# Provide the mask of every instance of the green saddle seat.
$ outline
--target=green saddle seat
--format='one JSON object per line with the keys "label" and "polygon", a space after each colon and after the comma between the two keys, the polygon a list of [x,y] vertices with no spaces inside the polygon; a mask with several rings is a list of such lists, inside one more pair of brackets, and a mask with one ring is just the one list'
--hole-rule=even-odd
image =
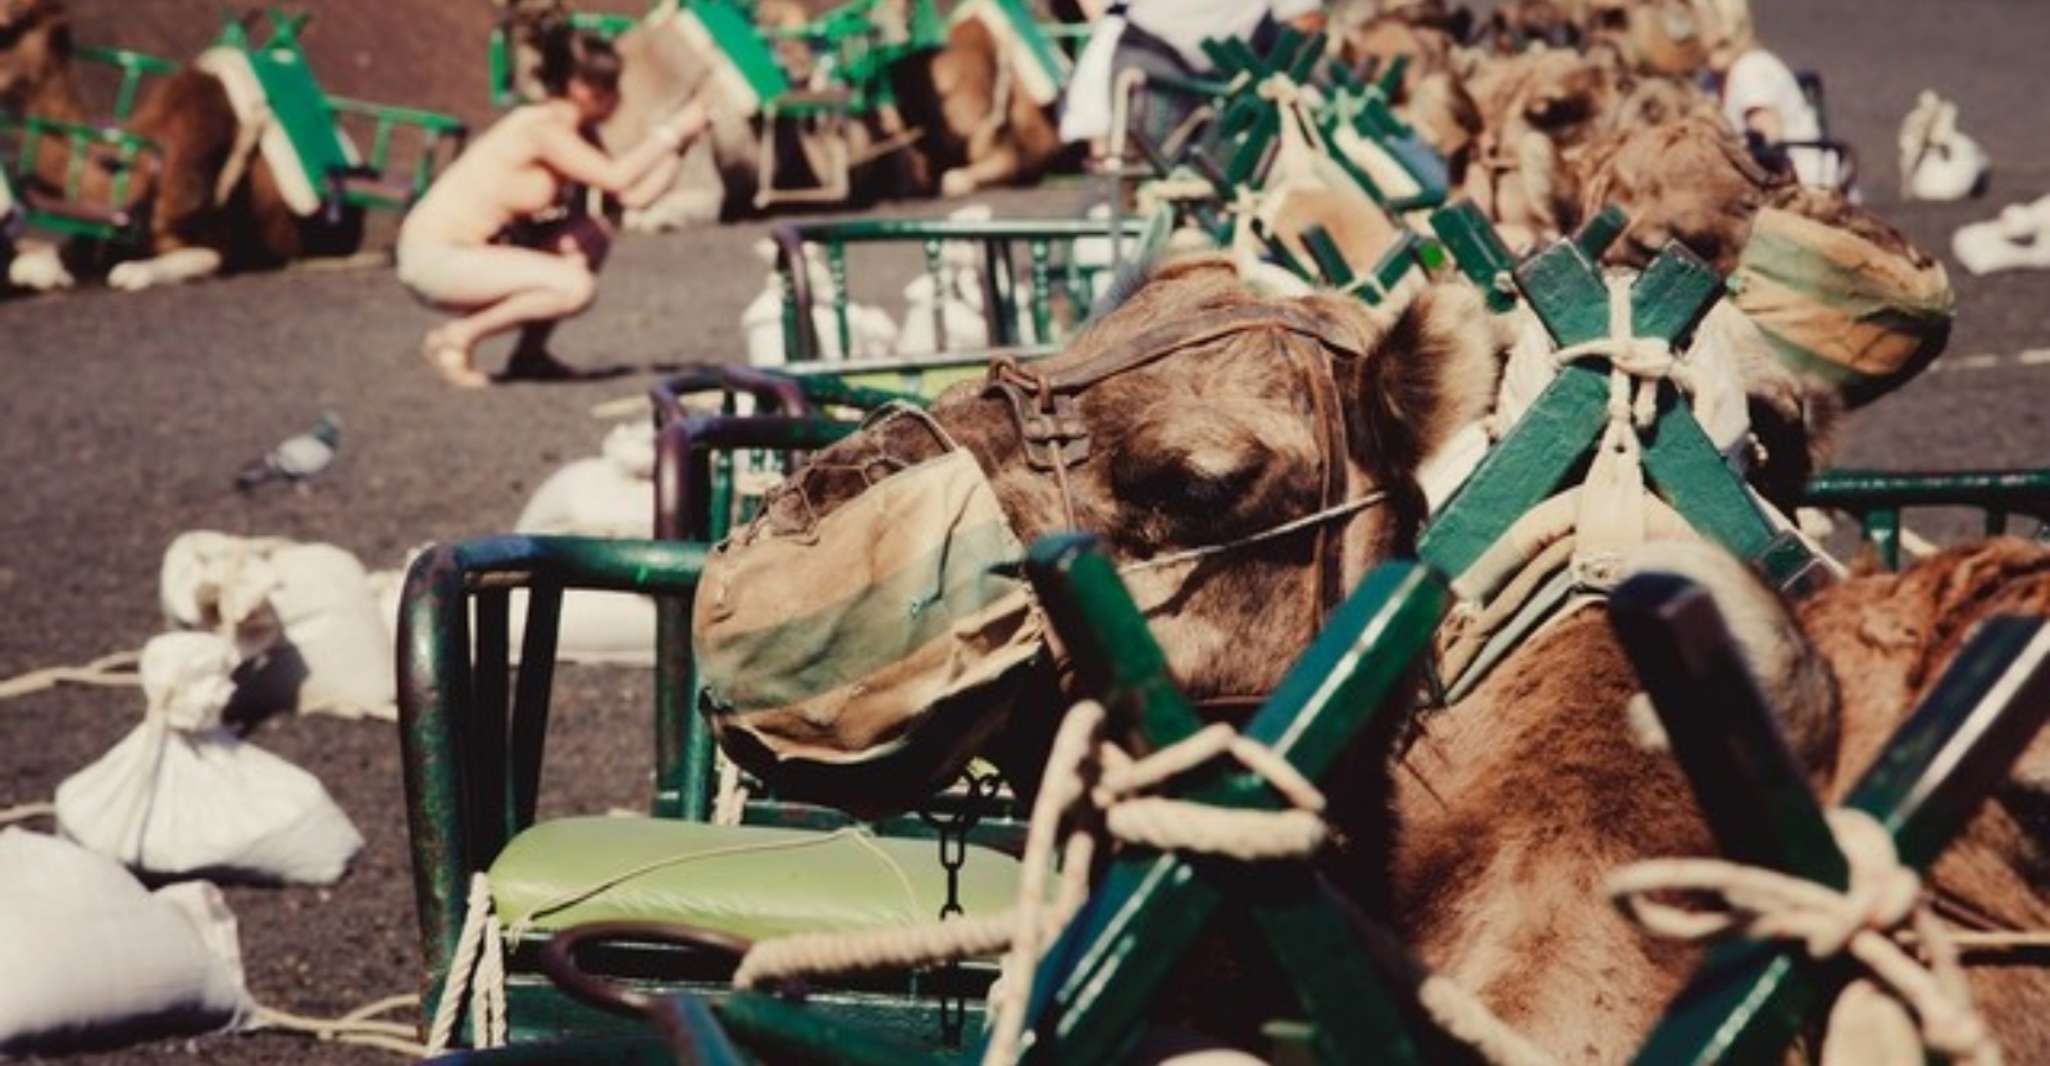
{"label": "green saddle seat", "polygon": [[[876,837],[853,831],[828,832],[631,817],[575,817],[540,823],[514,837],[489,870],[496,917],[502,923],[549,931],[595,921],[632,920],[674,921],[756,940],[798,933],[842,931],[936,919],[947,900],[947,877],[933,840]],[[1006,853],[970,845],[959,878],[958,902],[969,916],[991,915],[1015,904],[1022,865]]]}

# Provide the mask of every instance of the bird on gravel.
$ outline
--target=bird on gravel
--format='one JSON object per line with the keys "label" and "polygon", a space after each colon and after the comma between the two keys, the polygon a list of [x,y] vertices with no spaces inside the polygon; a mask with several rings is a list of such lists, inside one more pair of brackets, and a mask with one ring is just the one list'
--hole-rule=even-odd
{"label": "bird on gravel", "polygon": [[342,420],[332,412],[324,413],[310,430],[281,442],[263,457],[245,467],[236,477],[236,488],[246,492],[271,481],[299,482],[320,474],[332,464],[338,452]]}

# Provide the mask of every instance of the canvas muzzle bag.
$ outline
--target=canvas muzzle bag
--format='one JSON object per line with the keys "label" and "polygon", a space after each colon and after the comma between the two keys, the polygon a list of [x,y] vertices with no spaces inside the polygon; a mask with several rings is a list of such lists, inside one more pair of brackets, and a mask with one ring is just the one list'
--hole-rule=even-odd
{"label": "canvas muzzle bag", "polygon": [[[900,460],[877,460],[859,468],[812,466],[772,494],[753,523],[712,551],[694,601],[693,637],[701,681],[700,705],[725,752],[784,796],[825,802],[863,814],[910,807],[952,781],[983,739],[1006,719],[1027,668],[1045,649],[1043,619],[1019,569],[1025,553],[977,460],[920,410],[888,407],[872,418],[865,429],[909,431],[930,443]],[[844,499],[822,499],[832,478],[859,478],[862,488]]]}
{"label": "canvas muzzle bag", "polygon": [[1781,360],[1798,372],[1818,375],[1839,385],[1853,406],[1871,401],[1918,372],[1947,342],[1955,310],[1955,296],[1942,265],[1881,247],[1854,232],[1777,208],[1761,209],[1729,285],[1736,305],[1759,326]]}

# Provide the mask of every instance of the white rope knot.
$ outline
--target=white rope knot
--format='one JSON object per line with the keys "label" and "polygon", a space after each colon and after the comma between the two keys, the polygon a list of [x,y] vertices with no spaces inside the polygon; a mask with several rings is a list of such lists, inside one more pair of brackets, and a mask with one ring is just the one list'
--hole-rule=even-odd
{"label": "white rope knot", "polygon": [[1300,99],[1301,87],[1295,82],[1284,74],[1276,73],[1263,78],[1257,88],[1257,93],[1260,98],[1285,107],[1292,107]]}
{"label": "white rope knot", "polygon": [[[1631,864],[1610,874],[1605,889],[1626,915],[1655,936],[1693,942],[1732,934],[1756,941],[1796,941],[1817,961],[1847,953],[1863,965],[1871,982],[1914,1011],[1925,1047],[1953,1061],[1997,1066],[2001,1052],[1971,1000],[1952,934],[1924,902],[1920,876],[1900,863],[1890,833],[1868,813],[1843,807],[1828,813],[1828,823],[1849,867],[1848,887],[1842,892],[1800,877],[1717,859],[1661,859]],[[1719,909],[1698,911],[1653,900],[1654,893],[1700,893],[1719,901]],[[1911,935],[1926,957],[1918,960],[1901,942]]]}

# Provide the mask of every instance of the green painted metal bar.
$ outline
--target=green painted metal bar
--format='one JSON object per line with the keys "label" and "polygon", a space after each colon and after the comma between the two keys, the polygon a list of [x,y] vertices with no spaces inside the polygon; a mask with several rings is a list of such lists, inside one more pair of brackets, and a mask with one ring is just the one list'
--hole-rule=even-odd
{"label": "green painted metal bar", "polygon": [[541,770],[545,752],[551,690],[558,643],[563,592],[560,585],[542,579],[529,586],[521,658],[516,678],[510,732],[510,785],[512,826],[531,825],[536,816]]}
{"label": "green painted metal bar", "polygon": [[1432,213],[1429,220],[1433,231],[1451,252],[1458,269],[1483,293],[1492,312],[1505,313],[1514,306],[1517,296],[1514,286],[1515,258],[1502,241],[1492,224],[1470,200],[1462,200]]}
{"label": "green painted metal bar", "polygon": [[747,1045],[771,1053],[770,1061],[828,1062],[843,1066],[944,1066],[955,1058],[865,1029],[835,1022],[802,1005],[755,993],[736,993],[712,1004],[713,1015]]}
{"label": "green painted metal bar", "polygon": [[1321,225],[1313,225],[1304,231],[1302,235],[1304,244],[1316,263],[1325,284],[1335,288],[1343,288],[1354,284],[1355,275],[1327,229]]}
{"label": "green painted metal bar", "polygon": [[1029,297],[1035,344],[1054,344],[1051,302],[1050,248],[1046,239],[1036,238],[1028,242],[1029,266],[1032,289]]}
{"label": "green painted metal bar", "polygon": [[847,272],[844,241],[829,241],[825,245],[829,275],[832,287],[831,304],[838,333],[839,348],[842,358],[853,354],[852,338],[848,312],[849,301]]}
{"label": "green painted metal bar", "polygon": [[495,810],[472,815],[470,807],[505,803],[505,793],[475,790],[473,725],[482,715],[475,700],[471,664],[470,593],[486,587],[508,588],[542,578],[556,586],[632,592],[667,598],[692,595],[708,549],[701,544],[563,537],[505,536],[434,547],[418,556],[407,573],[398,632],[400,734],[415,886],[430,993],[436,993],[447,968],[461,924],[469,877],[492,857],[478,848],[471,826],[503,817]]}
{"label": "green painted metal bar", "polygon": [[1026,571],[1055,632],[1059,633],[1085,689],[1097,694],[1114,719],[1133,725],[1149,749],[1161,748],[1187,738],[1203,726],[1192,705],[1169,676],[1166,660],[1109,558],[1097,549],[1096,537],[1077,533],[1043,537],[1028,550]]}
{"label": "green painted metal bar", "polygon": [[[1875,816],[1892,832],[1902,863],[1921,869],[1931,864],[2010,767],[2050,713],[2050,632],[2041,619],[1993,618],[1981,625],[1915,712],[1904,722],[1844,802]],[[1843,964],[1819,966],[1806,963],[1798,944],[1737,944],[1714,951],[1639,1051],[1636,1063],[1743,1063],[1775,1060],[1787,1043],[1813,1024],[1848,976]]]}
{"label": "green painted metal bar", "polygon": [[1660,414],[1642,456],[1647,480],[1698,531],[1746,561],[1759,559],[1775,541],[1775,532],[1744,485],[1700,427],[1687,406],[1672,389],[1662,390]]}
{"label": "green painted metal bar", "polygon": [[1264,108],[1235,148],[1224,169],[1224,174],[1228,188],[1236,188],[1250,181],[1262,163],[1279,131],[1280,117],[1273,108]]}
{"label": "green painted metal bar", "polygon": [[1327,36],[1321,32],[1309,37],[1302,48],[1296,53],[1292,62],[1286,65],[1286,73],[1290,80],[1301,86],[1309,83],[1314,74],[1316,65],[1327,55]]}
{"label": "green painted metal bar", "polygon": [[150,76],[166,76],[176,72],[179,65],[169,60],[135,51],[101,47],[77,46],[72,53],[75,58],[110,66],[120,72],[120,81],[116,92],[111,118],[115,124],[123,123],[131,116],[143,78]]}
{"label": "green painted metal bar", "polygon": [[[1041,965],[1033,993],[1036,1041],[1027,1050],[1027,1061],[1088,1063],[1112,1060],[1128,1046],[1153,994],[1225,899],[1220,886],[1186,858],[1163,855],[1121,858]],[[1344,604],[1246,730],[1314,778],[1325,771],[1377,711],[1427,642],[1447,602],[1446,590],[1421,566],[1397,563],[1378,568]],[[1165,660],[1107,558],[1090,549],[1089,537],[1070,535],[1042,540],[1028,554],[1027,573],[1086,686],[1137,719],[1144,740],[1155,747],[1191,734],[1199,722],[1167,676]],[[1386,1061],[1404,1061],[1400,1022],[1370,974],[1300,956],[1320,988],[1310,995],[1323,1004],[1341,984],[1353,1021],[1334,1023],[1332,1038],[1356,1053],[1334,1061],[1357,1061],[1359,1024],[1371,1030]],[[1195,786],[1192,799],[1225,806],[1273,806],[1276,800],[1256,778],[1210,775]],[[1294,952],[1305,947],[1303,914],[1268,911],[1261,922],[1281,936],[1276,948]],[[1327,948],[1330,928],[1317,928]]]}
{"label": "green painted metal bar", "polygon": [[1649,695],[1670,740],[1669,748],[1684,772],[1723,854],[1734,861],[1771,867],[1840,889],[1847,883],[1848,869],[1802,772],[1783,742],[1777,723],[1708,591],[1688,580],[1668,574],[1645,574],[1628,579],[1614,590],[1607,605],[1612,627]]}
{"label": "green painted metal bar", "polygon": [[513,811],[507,773],[508,752],[507,729],[510,588],[484,587],[472,593],[475,611],[471,727],[472,809],[479,817],[470,839],[484,854],[496,854],[517,830],[511,823]]}
{"label": "green painted metal bar", "polygon": [[1845,798],[1844,805],[1877,816],[1894,836],[1902,862],[1926,869],[1964,827],[1990,789],[2006,779],[2008,771],[2050,715],[2050,625],[2043,619],[1999,615],[1982,623],[1913,714],[1894,733],[1880,755]]}
{"label": "green painted metal bar", "polygon": [[1566,367],[1504,438],[1488,454],[1479,467],[1424,531],[1417,544],[1419,557],[1445,573],[1462,574],[1492,546],[1511,524],[1556,491],[1567,474],[1578,464],[1604,423],[1608,387],[1605,378],[1585,367]]}

